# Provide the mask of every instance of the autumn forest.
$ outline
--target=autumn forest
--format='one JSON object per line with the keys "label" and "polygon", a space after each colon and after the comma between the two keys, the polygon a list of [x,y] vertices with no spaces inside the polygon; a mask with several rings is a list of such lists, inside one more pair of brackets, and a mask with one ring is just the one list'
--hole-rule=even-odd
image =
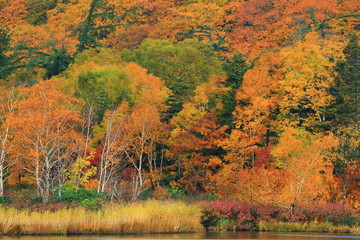
{"label": "autumn forest", "polygon": [[[147,199],[216,200],[254,203],[291,210],[300,206],[312,206],[316,204],[343,204],[360,213],[360,1],[348,0],[78,0],[0,0],[0,203],[17,205],[16,200],[22,194],[44,204],[58,201],[78,192],[100,196],[107,201],[134,202]],[[102,203],[88,197],[83,204],[91,206]]]}

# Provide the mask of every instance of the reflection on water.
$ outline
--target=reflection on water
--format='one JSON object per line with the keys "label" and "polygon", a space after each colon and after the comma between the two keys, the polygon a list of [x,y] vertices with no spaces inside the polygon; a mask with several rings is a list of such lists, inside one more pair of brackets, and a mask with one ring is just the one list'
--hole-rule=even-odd
{"label": "reflection on water", "polygon": [[360,239],[360,235],[340,234],[334,234],[290,233],[263,233],[237,232],[223,232],[219,233],[194,233],[172,234],[142,234],[126,235],[84,236],[32,236],[10,237],[8,236],[4,237],[0,237],[0,240],[96,240],[137,239],[182,239],[237,239],[241,240],[245,239],[280,240],[337,240],[356,239]]}

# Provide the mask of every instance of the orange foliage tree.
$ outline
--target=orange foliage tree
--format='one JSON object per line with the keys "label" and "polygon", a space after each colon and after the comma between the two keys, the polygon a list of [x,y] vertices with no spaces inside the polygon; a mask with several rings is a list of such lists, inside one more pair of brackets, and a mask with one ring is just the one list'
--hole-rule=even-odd
{"label": "orange foliage tree", "polygon": [[142,191],[150,184],[154,189],[158,184],[162,170],[162,165],[156,150],[157,145],[163,143],[167,133],[166,125],[161,122],[162,113],[166,108],[164,102],[169,93],[162,80],[152,75],[148,74],[145,69],[133,63],[129,63],[125,70],[129,75],[133,77],[132,91],[137,100],[131,111],[124,121],[123,132],[122,138],[125,143],[124,149],[126,157],[126,161],[132,166],[136,173],[133,183],[132,195],[133,200],[137,198]]}
{"label": "orange foliage tree", "polygon": [[172,168],[177,171],[173,174],[176,174],[177,183],[189,193],[203,193],[211,191],[213,183],[213,176],[219,169],[222,163],[221,155],[223,150],[216,144],[226,136],[225,130],[228,128],[225,126],[222,127],[216,124],[216,116],[212,113],[207,113],[195,124],[185,132],[181,132],[177,133],[175,138],[171,141],[169,157],[175,160],[175,162]]}
{"label": "orange foliage tree", "polygon": [[261,146],[265,146],[269,144],[270,140],[271,131],[274,131],[276,124],[275,118],[280,98],[279,89],[279,79],[281,79],[282,73],[281,69],[282,63],[279,53],[266,53],[256,62],[254,68],[248,71],[244,76],[243,84],[237,92],[236,97],[237,105],[234,114],[236,128],[231,132],[230,136],[221,143],[223,147],[227,152],[225,158],[229,163],[237,165],[240,169],[246,167],[253,167],[257,152],[261,150]]}
{"label": "orange foliage tree", "polygon": [[212,183],[212,176],[219,168],[222,162],[221,157],[222,151],[218,144],[226,135],[225,131],[228,126],[221,126],[216,123],[218,112],[222,107],[220,98],[228,89],[222,85],[225,80],[224,76],[212,76],[209,82],[198,86],[195,91],[195,95],[189,102],[184,104],[183,110],[170,121],[173,128],[169,142],[169,151],[168,155],[174,162],[172,167],[176,172],[174,177],[178,180],[178,184],[183,187],[189,192],[197,192],[203,193],[211,189],[210,186]]}
{"label": "orange foliage tree", "polygon": [[[267,147],[259,152],[252,168],[240,168],[237,163],[231,162],[223,166],[220,172],[214,176],[214,188],[213,192],[220,198],[229,199],[229,198],[248,202],[256,202],[266,204],[273,203],[275,202],[269,202],[269,194],[278,195],[283,188],[283,185],[286,184],[285,179],[287,173],[279,169],[273,164],[270,152],[271,148]],[[266,154],[263,157],[262,154]]]}
{"label": "orange foliage tree", "polygon": [[126,160],[135,171],[132,193],[132,200],[136,200],[141,192],[142,192],[150,186],[154,188],[157,186],[162,172],[162,165],[156,150],[157,144],[163,143],[165,138],[166,130],[160,120],[160,116],[159,109],[155,106],[148,105],[142,103],[135,107],[131,114],[125,119],[122,139],[123,138],[125,142],[124,149]]}
{"label": "orange foliage tree", "polygon": [[[274,138],[273,134],[276,129],[276,114],[281,96],[279,89],[280,84],[279,80],[282,76],[282,60],[279,53],[274,53],[270,52],[262,55],[250,70],[245,73],[242,84],[236,93],[236,106],[233,114],[234,118],[235,127],[227,138],[223,139],[219,144],[226,152],[221,168],[214,177],[214,186],[213,190],[219,197],[231,197],[245,201],[255,201],[254,195],[260,196],[257,179],[261,176],[255,172],[261,172],[259,167],[256,164],[256,160],[261,152],[265,151],[263,148],[274,142]],[[263,173],[268,175],[275,174],[275,172],[270,173],[265,171]]]}
{"label": "orange foliage tree", "polygon": [[326,161],[330,154],[330,150],[338,146],[338,142],[333,135],[314,135],[303,130],[298,130],[291,128],[287,128],[282,134],[278,145],[273,149],[272,153],[276,166],[286,172],[283,186],[280,192],[276,195],[269,191],[269,197],[268,201],[290,208],[291,205],[304,204],[315,201],[327,200],[330,198],[329,191],[329,184],[333,184],[332,165]]}
{"label": "orange foliage tree", "polygon": [[[339,46],[334,41],[333,45],[325,39],[321,39],[315,32],[307,35],[304,41],[300,41],[295,45],[283,49],[279,52],[263,53],[254,65],[253,69],[246,71],[243,82],[236,95],[237,104],[234,116],[236,127],[226,139],[220,145],[226,150],[225,163],[215,177],[216,181],[215,192],[220,196],[227,197],[231,196],[246,201],[252,201],[269,202],[271,198],[272,203],[281,202],[284,206],[290,206],[289,199],[286,205],[283,194],[287,191],[296,191],[285,184],[291,177],[296,178],[293,173],[294,169],[281,168],[276,164],[270,164],[265,167],[256,166],[257,159],[266,146],[276,144],[278,133],[289,125],[294,126],[304,125],[309,127],[311,122],[318,121],[324,121],[324,109],[333,101],[328,90],[333,79],[330,75],[331,64],[330,57],[337,57],[339,53]],[[316,146],[319,137],[311,137],[304,132],[298,135],[315,142],[311,151],[325,150],[321,145]],[[324,158],[320,157],[317,163],[319,167],[324,166]],[[299,107],[306,107],[308,115],[304,116],[306,110],[296,111]],[[325,175],[329,178],[330,166],[327,170]],[[302,202],[307,194],[304,194],[300,202]],[[272,191],[267,192],[265,186]],[[293,194],[290,198],[296,199]],[[288,136],[296,135],[294,132]],[[280,144],[274,149],[279,149]],[[277,156],[273,150],[273,156]],[[261,181],[267,181],[264,185]]]}
{"label": "orange foliage tree", "polygon": [[222,26],[225,18],[225,12],[221,7],[214,3],[210,3],[198,2],[184,5],[178,4],[168,0],[153,1],[149,0],[125,1],[121,2],[114,0],[107,3],[113,8],[115,13],[122,18],[121,24],[117,26],[115,31],[109,35],[109,37],[102,40],[105,46],[118,50],[124,48],[135,49],[142,43],[145,38],[160,39],[166,39],[175,42],[183,39],[185,37],[178,33],[185,32],[191,29],[195,29],[199,25],[205,25],[215,29],[220,32],[224,31]]}
{"label": "orange foliage tree", "polygon": [[259,157],[253,168],[240,168],[235,164],[231,163],[226,165],[216,176],[216,185],[215,192],[218,196],[226,198],[234,198],[243,201],[254,201],[265,204],[271,204],[283,207],[292,210],[295,206],[304,205],[318,201],[329,201],[331,198],[331,187],[334,183],[334,179],[332,173],[332,166],[327,160],[330,150],[338,145],[337,140],[331,135],[314,135],[305,131],[292,128],[287,128],[281,135],[279,143],[272,149],[265,162],[260,161]]}
{"label": "orange foliage tree", "polygon": [[9,2],[8,0],[2,7],[0,4],[0,26],[9,28],[10,29],[14,28],[15,26],[20,25],[26,23],[26,19],[28,12],[26,5],[26,0],[16,0]]}
{"label": "orange foliage tree", "polygon": [[7,122],[14,130],[12,136],[13,140],[16,145],[12,150],[12,155],[18,158],[20,167],[31,173],[35,180],[38,195],[42,197],[43,201],[47,202],[50,196],[53,185],[56,180],[62,181],[64,167],[66,166],[66,162],[70,161],[79,153],[81,149],[79,145],[82,140],[82,136],[77,132],[76,128],[81,124],[80,114],[75,105],[80,103],[77,99],[70,97],[57,90],[52,82],[42,82],[30,88],[21,90],[21,100],[16,103],[16,111],[7,117]]}
{"label": "orange foliage tree", "polygon": [[224,7],[230,13],[227,17],[231,31],[229,35],[229,41],[232,48],[244,53],[248,57],[253,58],[257,56],[261,51],[271,49],[279,49],[289,43],[301,40],[306,33],[312,30],[324,31],[325,23],[329,23],[336,28],[330,30],[334,33],[344,34],[345,31],[353,30],[356,25],[356,17],[350,17],[345,20],[342,18],[336,19],[338,17],[350,14],[359,14],[359,4],[349,0],[342,1],[330,0],[322,0],[314,2],[313,0],[292,1],[278,0],[256,0],[254,1],[232,2]]}
{"label": "orange foliage tree", "polygon": [[0,198],[4,197],[4,184],[8,177],[10,172],[9,168],[15,164],[15,160],[9,158],[9,154],[13,146],[11,141],[11,137],[14,129],[8,124],[7,118],[9,115],[14,113],[16,104],[19,99],[19,95],[14,88],[9,89],[1,88],[0,91],[0,134]]}

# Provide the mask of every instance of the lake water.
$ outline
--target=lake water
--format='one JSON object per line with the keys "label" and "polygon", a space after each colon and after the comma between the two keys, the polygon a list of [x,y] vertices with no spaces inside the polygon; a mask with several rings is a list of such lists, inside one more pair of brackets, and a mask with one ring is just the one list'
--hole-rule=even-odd
{"label": "lake water", "polygon": [[239,232],[224,232],[222,233],[193,233],[189,234],[185,233],[181,234],[147,234],[125,235],[89,236],[32,236],[10,237],[11,236],[0,237],[0,240],[105,240],[128,239],[236,239],[243,240],[247,239],[280,240],[339,240],[360,239],[360,235],[342,234],[327,234],[305,233],[261,233]]}

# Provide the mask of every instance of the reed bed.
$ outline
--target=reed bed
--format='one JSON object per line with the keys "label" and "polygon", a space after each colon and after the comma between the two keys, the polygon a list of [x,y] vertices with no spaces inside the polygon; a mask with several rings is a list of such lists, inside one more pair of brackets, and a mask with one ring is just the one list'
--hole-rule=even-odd
{"label": "reed bed", "polygon": [[121,205],[117,204],[109,205],[98,211],[91,211],[81,208],[66,209],[53,212],[47,211],[41,212],[35,211],[0,208],[0,234],[7,235],[48,234],[78,234],[137,233],[166,233],[189,232],[200,232],[205,230],[200,222],[201,210],[199,206],[178,202],[170,202],[148,201],[149,202],[127,204]]}
{"label": "reed bed", "polygon": [[358,234],[360,231],[359,227],[352,227],[344,225],[335,225],[331,223],[325,222],[308,222],[304,223],[296,222],[271,222],[259,221],[259,231],[283,232],[317,232],[340,233],[351,233]]}

